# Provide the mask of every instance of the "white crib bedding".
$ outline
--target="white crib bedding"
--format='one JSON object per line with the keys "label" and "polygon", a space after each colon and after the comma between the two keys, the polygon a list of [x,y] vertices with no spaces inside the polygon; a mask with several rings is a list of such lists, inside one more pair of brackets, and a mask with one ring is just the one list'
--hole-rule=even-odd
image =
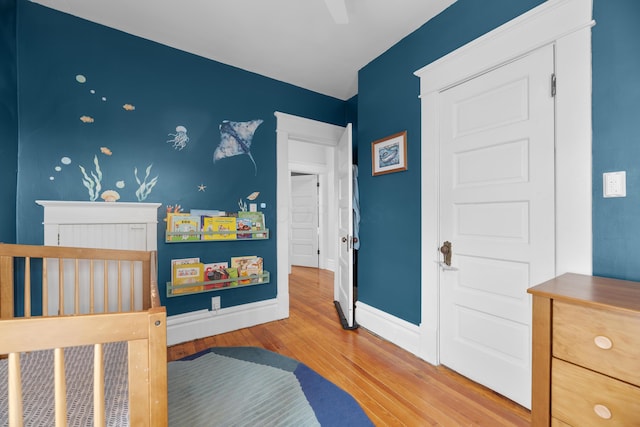
{"label": "white crib bedding", "polygon": [[[55,426],[54,393],[54,362],[53,349],[22,354],[20,360],[22,379],[24,426]],[[67,397],[68,427],[93,426],[93,346],[83,346],[64,349]],[[128,392],[127,342],[104,344],[105,412],[107,426],[129,426]],[[0,426],[8,425],[8,361],[4,358],[0,363]]]}

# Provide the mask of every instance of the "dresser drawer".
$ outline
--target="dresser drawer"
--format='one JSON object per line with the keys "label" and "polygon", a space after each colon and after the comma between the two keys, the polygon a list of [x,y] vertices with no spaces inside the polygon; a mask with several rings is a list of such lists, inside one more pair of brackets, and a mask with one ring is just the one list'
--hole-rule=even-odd
{"label": "dresser drawer", "polygon": [[640,388],[625,383],[558,359],[553,358],[552,366],[551,416],[574,427],[590,426],[640,426]]}
{"label": "dresser drawer", "polygon": [[640,314],[634,314],[617,311],[591,308],[555,300],[553,304],[553,335],[552,350],[553,356],[631,383],[640,386]]}

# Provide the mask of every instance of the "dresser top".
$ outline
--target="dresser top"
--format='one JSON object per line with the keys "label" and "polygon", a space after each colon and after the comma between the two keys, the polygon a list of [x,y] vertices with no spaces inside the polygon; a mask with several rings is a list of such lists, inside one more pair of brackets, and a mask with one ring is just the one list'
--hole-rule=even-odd
{"label": "dresser top", "polygon": [[611,307],[636,312],[640,311],[640,282],[636,282],[602,277],[569,273],[567,273],[528,289],[528,292],[534,295],[577,303],[590,306]]}

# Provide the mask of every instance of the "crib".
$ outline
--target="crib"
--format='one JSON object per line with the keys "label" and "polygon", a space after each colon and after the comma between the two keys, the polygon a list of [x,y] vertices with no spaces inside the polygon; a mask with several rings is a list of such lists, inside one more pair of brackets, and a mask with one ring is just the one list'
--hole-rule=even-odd
{"label": "crib", "polygon": [[[157,286],[157,256],[155,251],[142,251],[6,244],[0,244],[0,359],[0,425],[18,426],[29,425],[94,425],[167,426],[167,387],[166,310],[161,306]],[[111,391],[115,383],[118,391]]]}

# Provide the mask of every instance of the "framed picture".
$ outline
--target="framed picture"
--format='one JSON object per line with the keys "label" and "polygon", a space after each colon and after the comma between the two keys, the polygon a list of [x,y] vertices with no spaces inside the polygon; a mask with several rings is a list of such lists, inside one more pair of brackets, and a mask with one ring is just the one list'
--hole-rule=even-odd
{"label": "framed picture", "polygon": [[372,145],[372,176],[407,170],[406,136],[407,132],[404,131],[373,142]]}

